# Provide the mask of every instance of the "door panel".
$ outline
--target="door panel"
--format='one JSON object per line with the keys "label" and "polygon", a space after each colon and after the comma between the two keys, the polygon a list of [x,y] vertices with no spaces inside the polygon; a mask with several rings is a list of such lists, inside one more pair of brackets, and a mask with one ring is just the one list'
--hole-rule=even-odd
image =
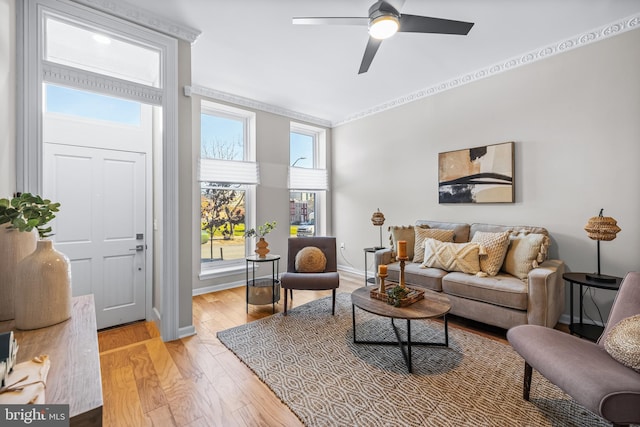
{"label": "door panel", "polygon": [[[48,143],[44,145],[43,169],[44,196],[61,203],[61,209],[52,224],[57,249],[66,254],[71,262],[73,296],[94,293],[98,328],[102,328],[145,318],[145,294],[146,290],[145,241],[136,239],[136,235],[145,233],[146,209],[145,154]],[[140,250],[136,250],[137,245],[142,245]]]}

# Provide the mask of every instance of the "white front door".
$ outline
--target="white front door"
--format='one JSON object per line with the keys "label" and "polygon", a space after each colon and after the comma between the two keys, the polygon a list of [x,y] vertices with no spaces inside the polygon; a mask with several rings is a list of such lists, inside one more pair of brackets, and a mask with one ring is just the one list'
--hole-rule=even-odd
{"label": "white front door", "polygon": [[147,188],[146,177],[146,153],[140,153],[49,143],[45,143],[43,161],[43,193],[47,198],[61,203],[60,211],[52,224],[56,248],[70,258],[72,273],[72,291],[74,296],[93,293],[96,302],[97,324],[99,329],[146,318],[146,246],[147,236],[146,217]]}

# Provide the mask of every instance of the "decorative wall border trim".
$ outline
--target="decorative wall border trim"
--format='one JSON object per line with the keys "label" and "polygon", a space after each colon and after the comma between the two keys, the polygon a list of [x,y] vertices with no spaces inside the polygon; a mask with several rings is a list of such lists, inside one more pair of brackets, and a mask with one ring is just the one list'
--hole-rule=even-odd
{"label": "decorative wall border trim", "polygon": [[489,66],[476,71],[437,84],[375,106],[363,111],[351,115],[340,121],[332,123],[332,128],[344,124],[372,115],[451,89],[525,65],[580,47],[612,37],[640,27],[640,13],[618,21],[561,41],[543,47]]}
{"label": "decorative wall border trim", "polygon": [[154,13],[131,4],[120,0],[73,0],[74,2],[82,4],[92,8],[146,27],[191,43],[194,43],[200,35],[201,31],[189,27],[170,20]]}
{"label": "decorative wall border trim", "polygon": [[185,96],[190,96],[194,94],[234,104],[262,111],[280,115],[301,121],[329,128],[332,126],[331,121],[313,116],[300,113],[280,107],[264,103],[247,98],[208,88],[195,85],[193,86],[185,86],[184,90]]}

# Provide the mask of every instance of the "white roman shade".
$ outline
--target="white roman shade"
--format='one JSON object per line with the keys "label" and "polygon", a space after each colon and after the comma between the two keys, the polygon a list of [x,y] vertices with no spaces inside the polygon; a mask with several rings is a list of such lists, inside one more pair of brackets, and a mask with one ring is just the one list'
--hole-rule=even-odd
{"label": "white roman shade", "polygon": [[317,169],[293,167],[289,167],[289,180],[288,185],[289,189],[294,190],[323,191],[328,190],[328,175],[326,169]]}
{"label": "white roman shade", "polygon": [[259,174],[258,162],[237,161],[231,160],[209,159],[200,159],[200,181],[223,183],[231,183],[256,185],[260,183]]}

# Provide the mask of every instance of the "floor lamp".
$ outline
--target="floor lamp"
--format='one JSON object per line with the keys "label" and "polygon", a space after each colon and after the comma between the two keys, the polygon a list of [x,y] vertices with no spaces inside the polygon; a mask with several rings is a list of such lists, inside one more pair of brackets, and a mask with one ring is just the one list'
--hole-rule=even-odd
{"label": "floor lamp", "polygon": [[376,226],[380,227],[380,246],[375,249],[381,249],[385,247],[382,244],[382,225],[384,224],[385,218],[382,212],[380,212],[379,207],[376,212],[374,212],[371,218],[371,220],[374,226]]}
{"label": "floor lamp", "polygon": [[599,282],[612,283],[616,282],[616,278],[611,276],[601,274],[600,263],[600,241],[610,241],[615,239],[617,233],[622,230],[617,225],[617,221],[611,217],[603,217],[603,209],[601,209],[599,215],[589,219],[585,229],[589,238],[597,241],[597,273],[591,274],[586,274],[587,279],[593,280]]}

